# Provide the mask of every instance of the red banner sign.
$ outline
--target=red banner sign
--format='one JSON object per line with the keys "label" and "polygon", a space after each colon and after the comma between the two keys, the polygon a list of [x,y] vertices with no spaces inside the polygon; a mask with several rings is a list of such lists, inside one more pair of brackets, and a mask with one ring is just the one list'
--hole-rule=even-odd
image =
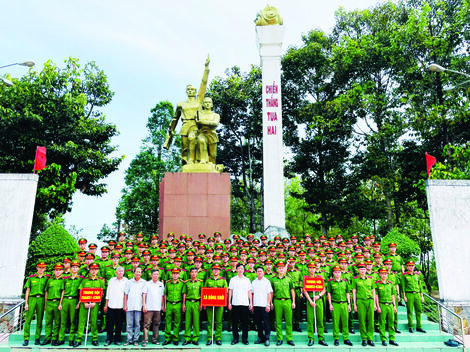
{"label": "red banner sign", "polygon": [[225,288],[209,288],[203,287],[201,293],[201,302],[202,306],[204,306],[225,307],[227,303],[227,289]]}
{"label": "red banner sign", "polygon": [[304,287],[306,291],[310,291],[319,292],[323,290],[325,286],[324,285],[324,279],[321,277],[317,277],[313,278],[304,276]]}
{"label": "red banner sign", "polygon": [[100,303],[103,295],[103,289],[101,288],[82,288],[80,291],[80,302],[85,303],[83,302],[90,303]]}

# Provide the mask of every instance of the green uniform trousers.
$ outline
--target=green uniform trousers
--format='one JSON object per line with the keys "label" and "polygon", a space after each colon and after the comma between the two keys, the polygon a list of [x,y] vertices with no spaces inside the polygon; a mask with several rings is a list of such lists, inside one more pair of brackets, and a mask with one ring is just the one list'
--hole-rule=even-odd
{"label": "green uniform trousers", "polygon": [[208,320],[207,331],[208,329],[207,339],[210,340],[212,339],[212,333],[213,313],[215,318],[214,325],[214,337],[216,341],[222,339],[222,323],[223,313],[224,307],[207,307],[206,312],[207,310],[207,316]]}
{"label": "green uniform trousers", "polygon": [[321,298],[316,301],[315,310],[307,299],[307,334],[309,340],[314,340],[315,319],[314,314],[316,314],[317,331],[318,341],[324,340],[324,324],[323,322],[324,308],[322,299]]}
{"label": "green uniform trousers", "polygon": [[349,339],[349,334],[348,325],[349,315],[348,306],[347,302],[342,303],[338,303],[332,302],[333,309],[332,313],[333,325],[333,337],[335,340],[339,339],[339,332],[340,320],[341,322],[343,340]]}
{"label": "green uniform trousers", "polygon": [[24,328],[24,340],[29,340],[30,336],[30,330],[31,322],[33,318],[34,314],[36,314],[36,318],[37,322],[36,321],[35,338],[36,340],[40,338],[42,331],[42,325],[44,314],[44,304],[45,300],[44,297],[33,297],[29,296],[28,303],[29,307],[26,313]]}
{"label": "green uniform trousers", "polygon": [[297,329],[300,325],[301,317],[302,310],[300,296],[300,289],[295,289],[295,308],[293,312],[293,327],[294,325]]}
{"label": "green uniform trousers", "polygon": [[200,311],[199,312],[200,301],[192,302],[186,299],[185,325],[185,341],[191,341],[191,333],[193,330],[193,336],[192,341],[199,341],[200,331],[199,321]]}
{"label": "green uniform trousers", "polygon": [[274,299],[275,324],[276,332],[276,340],[283,340],[282,329],[282,318],[284,315],[286,330],[286,340],[290,342],[293,338],[293,327],[292,320],[293,316],[292,305],[292,299],[279,300],[281,299]]}
{"label": "green uniform trousers", "polygon": [[78,299],[70,299],[64,298],[62,304],[61,317],[61,321],[59,333],[59,341],[65,341],[65,331],[68,323],[70,320],[70,326],[69,341],[74,341],[75,336],[76,332],[76,310],[75,308],[78,302]]}
{"label": "green uniform trousers", "polygon": [[[88,312],[88,308],[85,308],[84,303],[81,302],[79,312],[79,321],[78,328],[75,341],[81,342],[82,337],[87,323]],[[91,309],[90,313],[89,326],[91,333],[92,341],[97,341],[98,337],[97,320],[100,306],[97,302],[94,307]]]}
{"label": "green uniform trousers", "polygon": [[45,340],[57,340],[59,335],[60,319],[60,312],[58,308],[60,301],[59,299],[53,301],[48,299],[46,306],[45,323]]}
{"label": "green uniform trousers", "polygon": [[392,304],[379,303],[381,311],[379,314],[379,328],[381,341],[385,341],[386,339],[385,326],[388,325],[389,340],[394,342],[395,338],[395,327],[394,323],[395,317],[394,309]]}
{"label": "green uniform trousers", "polygon": [[[177,303],[173,304],[174,303],[167,302],[166,308],[165,323],[165,328],[164,332],[166,341],[178,341],[179,337],[180,327],[181,323],[182,307],[182,302]],[[173,334],[172,331],[172,323],[173,325]]]}
{"label": "green uniform trousers", "polygon": [[361,338],[363,340],[368,340],[372,341],[374,333],[374,301],[371,299],[357,299],[356,305],[357,305],[358,320]]}
{"label": "green uniform trousers", "polygon": [[413,327],[413,309],[414,307],[416,318],[416,328],[422,328],[421,319],[422,308],[421,297],[419,293],[411,293],[407,292],[406,294],[407,302],[406,301],[407,314],[408,326],[411,330]]}

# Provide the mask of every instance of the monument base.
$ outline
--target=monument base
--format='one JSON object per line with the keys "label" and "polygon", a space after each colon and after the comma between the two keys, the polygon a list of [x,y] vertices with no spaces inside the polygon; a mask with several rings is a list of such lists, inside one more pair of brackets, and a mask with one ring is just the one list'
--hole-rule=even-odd
{"label": "monument base", "polygon": [[187,164],[182,166],[182,172],[185,173],[221,173],[225,167],[221,164],[216,164],[210,163],[204,164],[198,163],[194,163],[192,164]]}
{"label": "monument base", "polygon": [[166,173],[160,185],[160,213],[159,235],[160,239],[167,238],[167,234],[172,231],[177,237],[184,233],[196,240],[199,233],[203,233],[207,236],[212,236],[214,232],[221,232],[223,238],[228,238],[230,234],[230,173]]}

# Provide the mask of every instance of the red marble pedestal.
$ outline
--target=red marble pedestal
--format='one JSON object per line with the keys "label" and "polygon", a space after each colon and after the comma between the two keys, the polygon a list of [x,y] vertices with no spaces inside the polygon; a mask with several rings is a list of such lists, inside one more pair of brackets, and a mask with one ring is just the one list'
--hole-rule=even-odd
{"label": "red marble pedestal", "polygon": [[199,233],[203,233],[207,236],[212,236],[214,232],[221,232],[223,238],[228,238],[230,234],[230,199],[231,195],[230,174],[226,173],[166,173],[160,185],[159,234],[160,239],[167,238],[168,232],[173,232],[178,237],[184,233],[189,235],[196,240]]}

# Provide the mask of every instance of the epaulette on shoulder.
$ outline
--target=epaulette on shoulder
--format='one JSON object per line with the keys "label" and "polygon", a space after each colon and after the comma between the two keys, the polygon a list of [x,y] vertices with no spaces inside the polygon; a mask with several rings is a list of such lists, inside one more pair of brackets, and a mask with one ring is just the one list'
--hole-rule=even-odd
{"label": "epaulette on shoulder", "polygon": [[380,280],[376,280],[375,282],[376,284],[380,283]]}
{"label": "epaulette on shoulder", "polygon": [[359,277],[360,276],[357,276],[353,277],[353,279],[355,279]]}
{"label": "epaulette on shoulder", "polygon": [[126,272],[134,270],[132,269],[134,268],[130,268],[126,270]]}
{"label": "epaulette on shoulder", "polygon": [[202,268],[201,267],[201,271],[207,272],[207,270]]}
{"label": "epaulette on shoulder", "polygon": [[71,276],[65,276],[62,278],[67,279],[71,278]]}
{"label": "epaulette on shoulder", "polygon": [[43,275],[49,278],[52,277],[48,274]]}
{"label": "epaulette on shoulder", "polygon": [[391,281],[387,280],[387,283],[393,284]]}
{"label": "epaulette on shoulder", "polygon": [[83,279],[84,277],[85,279],[85,276],[79,275],[77,275],[78,277]]}
{"label": "epaulette on shoulder", "polygon": [[36,274],[33,274],[28,277],[30,278],[36,277]]}
{"label": "epaulette on shoulder", "polygon": [[221,276],[218,278],[226,280],[226,278],[222,276]]}
{"label": "epaulette on shoulder", "polygon": [[102,280],[105,281],[105,278],[101,277],[97,277],[97,278]]}
{"label": "epaulette on shoulder", "polygon": [[331,278],[327,281],[333,281],[333,278]]}
{"label": "epaulette on shoulder", "polygon": [[345,279],[340,279],[343,281],[347,282],[349,280]]}
{"label": "epaulette on shoulder", "polygon": [[109,264],[104,266],[107,268],[113,266],[111,265],[113,264]]}
{"label": "epaulette on shoulder", "polygon": [[415,272],[415,275],[421,275],[421,272],[417,271],[419,272]]}
{"label": "epaulette on shoulder", "polygon": [[406,275],[406,273],[402,273],[402,275]]}
{"label": "epaulette on shoulder", "polygon": [[368,278],[373,279],[373,277],[371,276],[367,276]]}

